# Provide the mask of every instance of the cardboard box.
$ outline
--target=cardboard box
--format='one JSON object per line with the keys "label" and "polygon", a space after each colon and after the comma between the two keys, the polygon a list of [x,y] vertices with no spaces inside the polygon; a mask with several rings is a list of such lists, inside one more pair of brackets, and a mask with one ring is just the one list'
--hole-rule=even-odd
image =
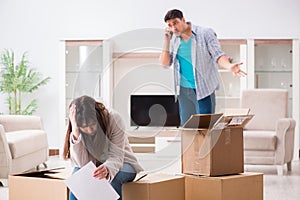
{"label": "cardboard box", "polygon": [[232,175],[217,177],[207,177],[191,175],[187,175],[185,178],[185,200],[239,200],[263,200],[263,174],[259,173],[245,173],[237,175]]}
{"label": "cardboard box", "polygon": [[214,115],[193,115],[185,124],[181,131],[182,157],[182,173],[188,174],[212,176],[216,176],[232,174],[236,174],[244,172],[244,162],[243,139],[243,126],[253,117],[248,115],[240,116],[227,116],[212,114]]}
{"label": "cardboard box", "polygon": [[185,179],[183,176],[179,176],[164,174],[150,174],[140,180],[124,184],[122,187],[122,199],[125,200],[164,200],[168,199],[177,200],[184,200],[185,192],[184,193],[185,187]]}
{"label": "cardboard box", "polygon": [[69,192],[68,188],[65,184],[65,179],[72,174],[69,168],[68,170],[51,170],[37,171],[25,173],[20,174],[10,175],[8,179],[9,187],[9,200],[18,200],[22,199],[35,200],[68,200]]}

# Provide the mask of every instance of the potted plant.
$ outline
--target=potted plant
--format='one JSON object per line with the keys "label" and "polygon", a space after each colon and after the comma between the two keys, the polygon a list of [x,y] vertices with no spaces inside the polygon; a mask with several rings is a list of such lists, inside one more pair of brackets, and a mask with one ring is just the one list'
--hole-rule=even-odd
{"label": "potted plant", "polygon": [[25,94],[31,93],[36,90],[41,86],[45,85],[50,79],[50,77],[42,78],[42,74],[29,67],[29,63],[26,57],[26,51],[22,56],[21,60],[19,64],[15,64],[14,58],[14,52],[9,50],[5,50],[1,53],[0,58],[1,69],[0,76],[0,92],[6,94],[7,98],[6,100],[9,107],[9,114],[13,114],[30,115],[34,113],[37,109],[37,100],[35,99],[31,100],[29,104],[23,107],[22,103],[22,95]]}

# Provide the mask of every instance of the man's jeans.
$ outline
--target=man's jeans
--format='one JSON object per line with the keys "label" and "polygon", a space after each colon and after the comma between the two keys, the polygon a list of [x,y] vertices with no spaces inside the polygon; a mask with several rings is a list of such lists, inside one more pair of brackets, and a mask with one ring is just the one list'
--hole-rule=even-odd
{"label": "man's jeans", "polygon": [[[122,184],[124,183],[133,181],[136,175],[136,171],[135,170],[130,164],[126,163],[124,163],[122,168],[120,170],[116,175],[110,184],[112,185],[112,186],[119,195],[120,196],[119,200],[122,200]],[[78,200],[70,190],[69,199],[70,200]],[[81,168],[75,167],[73,171],[74,174],[76,172]]]}
{"label": "man's jeans", "polygon": [[180,95],[178,96],[179,106],[180,112],[181,126],[189,119],[191,115],[196,114],[213,114],[215,111],[215,95],[214,91],[211,95],[199,100],[197,100],[196,95],[196,90],[192,88],[188,88],[182,87],[180,89]]}

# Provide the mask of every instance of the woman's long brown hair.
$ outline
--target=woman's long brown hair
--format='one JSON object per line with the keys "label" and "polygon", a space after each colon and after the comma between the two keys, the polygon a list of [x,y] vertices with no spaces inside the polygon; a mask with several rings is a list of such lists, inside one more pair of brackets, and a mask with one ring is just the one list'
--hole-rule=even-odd
{"label": "woman's long brown hair", "polygon": [[[69,109],[73,103],[74,104],[76,105],[76,121],[78,124],[82,124],[82,123],[87,121],[92,118],[86,115],[87,111],[91,112],[92,108],[96,113],[97,120],[104,133],[107,134],[107,128],[109,125],[109,112],[101,102],[97,102],[92,98],[88,96],[83,96],[73,100],[69,106]],[[68,118],[68,123],[67,130],[65,138],[63,153],[63,158],[65,159],[69,159],[71,155],[70,154],[70,138],[72,130],[72,126],[70,121]]]}

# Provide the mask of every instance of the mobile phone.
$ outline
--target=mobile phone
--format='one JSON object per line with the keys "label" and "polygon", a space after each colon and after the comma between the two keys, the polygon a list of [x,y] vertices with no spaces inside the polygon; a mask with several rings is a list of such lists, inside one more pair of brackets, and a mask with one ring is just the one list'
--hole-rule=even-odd
{"label": "mobile phone", "polygon": [[172,31],[169,31],[171,38],[173,34],[173,32]]}

